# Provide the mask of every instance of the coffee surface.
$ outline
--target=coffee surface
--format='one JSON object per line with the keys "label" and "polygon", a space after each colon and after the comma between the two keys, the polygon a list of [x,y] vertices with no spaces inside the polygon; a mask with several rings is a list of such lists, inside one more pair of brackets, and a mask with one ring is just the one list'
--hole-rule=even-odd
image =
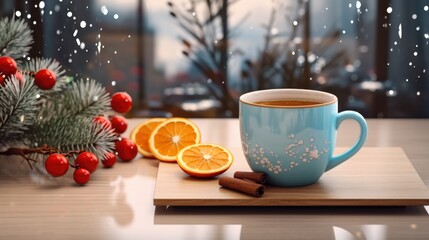
{"label": "coffee surface", "polygon": [[306,106],[322,104],[322,102],[311,101],[303,100],[271,100],[267,101],[259,101],[254,103],[258,105],[275,106],[282,106],[286,107],[291,106]]}

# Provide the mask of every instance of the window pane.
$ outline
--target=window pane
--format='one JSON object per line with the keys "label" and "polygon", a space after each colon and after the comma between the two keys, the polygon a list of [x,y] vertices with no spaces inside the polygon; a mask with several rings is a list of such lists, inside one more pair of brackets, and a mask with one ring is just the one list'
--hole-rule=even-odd
{"label": "window pane", "polygon": [[104,84],[109,92],[126,91],[133,97],[135,104],[131,116],[236,117],[238,112],[238,98],[242,93],[259,89],[274,88],[310,88],[331,92],[339,96],[339,110],[352,109],[360,112],[367,117],[429,117],[428,77],[429,5],[425,0],[410,1],[332,0],[307,1],[301,0],[288,1],[226,0],[201,1],[179,0],[174,1],[142,0],[90,0],[82,2],[58,1],[17,1],[5,0],[0,2],[0,16],[25,18],[34,30],[36,42],[33,47],[32,57],[48,57],[58,59],[74,78],[93,78]]}

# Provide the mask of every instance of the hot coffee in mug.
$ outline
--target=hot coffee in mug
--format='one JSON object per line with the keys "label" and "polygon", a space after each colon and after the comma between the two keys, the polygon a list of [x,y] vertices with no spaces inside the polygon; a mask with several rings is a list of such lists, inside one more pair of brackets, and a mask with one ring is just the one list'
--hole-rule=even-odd
{"label": "hot coffee in mug", "polygon": [[[320,91],[297,89],[272,89],[245,93],[240,98],[240,130],[242,146],[248,164],[253,171],[267,173],[267,182],[272,185],[283,186],[301,186],[315,183],[327,171],[342,163],[357,153],[364,143],[367,135],[367,127],[365,119],[358,113],[353,111],[345,111],[338,113],[338,101],[335,95]],[[347,151],[337,156],[333,156],[336,140],[336,133],[341,123],[344,119],[352,119],[358,122],[361,130],[360,135],[355,144]]]}

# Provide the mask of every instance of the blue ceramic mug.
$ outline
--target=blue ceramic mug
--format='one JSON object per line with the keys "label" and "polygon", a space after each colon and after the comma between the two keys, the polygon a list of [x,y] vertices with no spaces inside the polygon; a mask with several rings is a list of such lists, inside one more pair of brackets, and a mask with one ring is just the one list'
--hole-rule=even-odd
{"label": "blue ceramic mug", "polygon": [[[352,111],[345,111],[338,113],[338,101],[336,96],[329,93],[319,91],[298,89],[271,89],[246,93],[240,96],[240,130],[242,146],[248,164],[253,171],[267,173],[267,182],[272,185],[293,187],[307,185],[317,182],[323,173],[337,166],[350,158],[359,151],[365,141],[368,131],[366,121],[359,113]],[[352,119],[358,122],[360,126],[360,135],[355,144],[347,151],[337,156],[333,156],[336,140],[336,131],[344,119]]]}

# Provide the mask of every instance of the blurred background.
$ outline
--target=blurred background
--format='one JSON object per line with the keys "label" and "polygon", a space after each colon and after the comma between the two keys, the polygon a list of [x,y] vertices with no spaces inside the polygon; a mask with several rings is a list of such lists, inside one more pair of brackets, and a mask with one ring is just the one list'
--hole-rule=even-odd
{"label": "blurred background", "polygon": [[69,1],[63,0],[1,0],[0,5],[0,17],[12,17],[25,19],[32,28],[35,39],[30,56],[24,58],[44,57],[57,59],[71,76],[77,78],[93,78],[102,83],[109,92],[127,91],[133,98],[133,108],[128,117],[233,117],[238,117],[238,99],[241,94],[258,89],[277,88],[305,88],[322,90],[336,94],[339,99],[339,110],[354,109],[369,118],[429,118],[429,0],[402,1],[398,0],[277,0],[268,1],[246,0],[104,0]]}

